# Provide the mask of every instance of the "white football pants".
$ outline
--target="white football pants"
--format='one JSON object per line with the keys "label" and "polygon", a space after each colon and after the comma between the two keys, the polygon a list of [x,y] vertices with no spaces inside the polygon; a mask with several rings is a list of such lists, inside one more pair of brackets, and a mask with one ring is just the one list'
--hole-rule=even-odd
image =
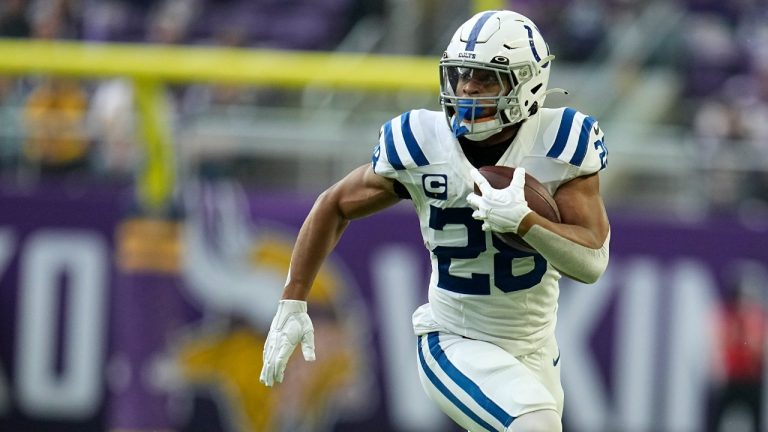
{"label": "white football pants", "polygon": [[418,369],[422,385],[430,398],[449,416],[462,427],[470,431],[505,431],[516,418],[524,414],[540,410],[553,410],[562,417],[563,392],[560,380],[559,350],[554,336],[540,349],[532,353],[516,357],[495,344],[471,339],[445,332],[432,332],[419,336],[418,353]]}

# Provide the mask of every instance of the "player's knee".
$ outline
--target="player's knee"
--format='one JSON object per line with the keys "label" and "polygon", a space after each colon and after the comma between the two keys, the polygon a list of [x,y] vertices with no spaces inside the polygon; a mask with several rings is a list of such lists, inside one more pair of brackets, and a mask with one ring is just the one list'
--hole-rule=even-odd
{"label": "player's knee", "polygon": [[562,427],[561,420],[559,415],[556,411],[547,409],[532,412],[524,414],[516,418],[508,428],[508,432],[562,432]]}

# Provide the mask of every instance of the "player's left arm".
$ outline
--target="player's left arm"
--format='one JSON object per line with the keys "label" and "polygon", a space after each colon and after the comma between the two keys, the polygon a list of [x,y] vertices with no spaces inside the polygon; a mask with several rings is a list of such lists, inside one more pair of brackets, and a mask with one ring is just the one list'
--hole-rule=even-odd
{"label": "player's left arm", "polygon": [[556,268],[569,277],[587,283],[594,283],[604,272],[608,262],[609,252],[610,227],[604,204],[599,189],[599,175],[596,173],[584,176],[577,177],[562,185],[554,195],[561,217],[561,223],[552,222],[534,212],[529,213],[520,223],[518,233]]}

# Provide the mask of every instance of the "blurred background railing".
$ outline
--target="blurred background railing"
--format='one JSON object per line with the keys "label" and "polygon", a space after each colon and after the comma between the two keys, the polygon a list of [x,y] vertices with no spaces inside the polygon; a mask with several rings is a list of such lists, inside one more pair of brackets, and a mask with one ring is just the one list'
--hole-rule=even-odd
{"label": "blurred background railing", "polygon": [[[397,211],[352,229],[318,287],[319,335],[329,341],[328,363],[316,366],[278,393],[269,393],[256,383],[263,337],[284,277],[293,237],[314,196],[353,168],[369,161],[382,123],[413,107],[439,110],[437,62],[454,29],[479,9],[510,8],[532,17],[557,57],[549,85],[570,91],[547,98],[547,106],[572,106],[599,119],[611,157],[600,181],[615,233],[611,271],[597,288],[565,283],[561,307],[564,338],[564,379],[567,395],[566,430],[642,431],[755,430],[767,422],[739,414],[711,417],[724,393],[709,393],[710,382],[728,382],[728,360],[688,368],[683,359],[717,357],[719,308],[744,295],[751,306],[737,346],[750,346],[750,385],[764,390],[765,305],[768,209],[768,7],[759,1],[655,0],[3,0],[0,7],[0,193],[0,429],[12,431],[181,430],[185,431],[306,430],[437,431],[451,427],[422,400],[411,367],[409,314],[424,294],[422,250],[416,230],[393,233],[391,227],[416,223]],[[65,335],[77,324],[67,316],[87,316],[86,331],[69,335],[77,343],[69,359]],[[106,313],[85,299],[102,276]],[[399,284],[387,284],[382,261],[401,270]],[[311,384],[327,403],[291,392]],[[579,332],[586,310],[594,314],[589,329]],[[347,338],[352,348],[345,351],[334,338]],[[589,293],[590,305],[568,290]],[[764,397],[752,411],[768,413]],[[43,315],[46,333],[33,318]]]}

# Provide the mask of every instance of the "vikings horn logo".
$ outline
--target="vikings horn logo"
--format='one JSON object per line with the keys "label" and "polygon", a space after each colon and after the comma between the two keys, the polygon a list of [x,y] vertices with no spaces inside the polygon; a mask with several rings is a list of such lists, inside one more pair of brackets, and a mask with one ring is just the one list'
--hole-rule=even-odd
{"label": "vikings horn logo", "polygon": [[331,261],[321,269],[309,299],[316,338],[317,362],[305,363],[299,354],[292,357],[282,385],[269,389],[258,382],[263,346],[287,273],[296,229],[287,230],[257,219],[252,222],[244,192],[234,183],[222,183],[192,185],[185,200],[188,204],[184,243],[183,273],[190,294],[201,307],[203,318],[189,328],[175,349],[175,360],[185,386],[190,389],[206,388],[213,397],[221,415],[232,423],[224,428],[239,431],[320,431],[329,429],[334,418],[344,417],[345,412],[366,412],[366,401],[371,401],[369,359],[363,357],[371,351],[369,333],[365,320],[359,318],[363,310],[354,288],[341,267]]}

